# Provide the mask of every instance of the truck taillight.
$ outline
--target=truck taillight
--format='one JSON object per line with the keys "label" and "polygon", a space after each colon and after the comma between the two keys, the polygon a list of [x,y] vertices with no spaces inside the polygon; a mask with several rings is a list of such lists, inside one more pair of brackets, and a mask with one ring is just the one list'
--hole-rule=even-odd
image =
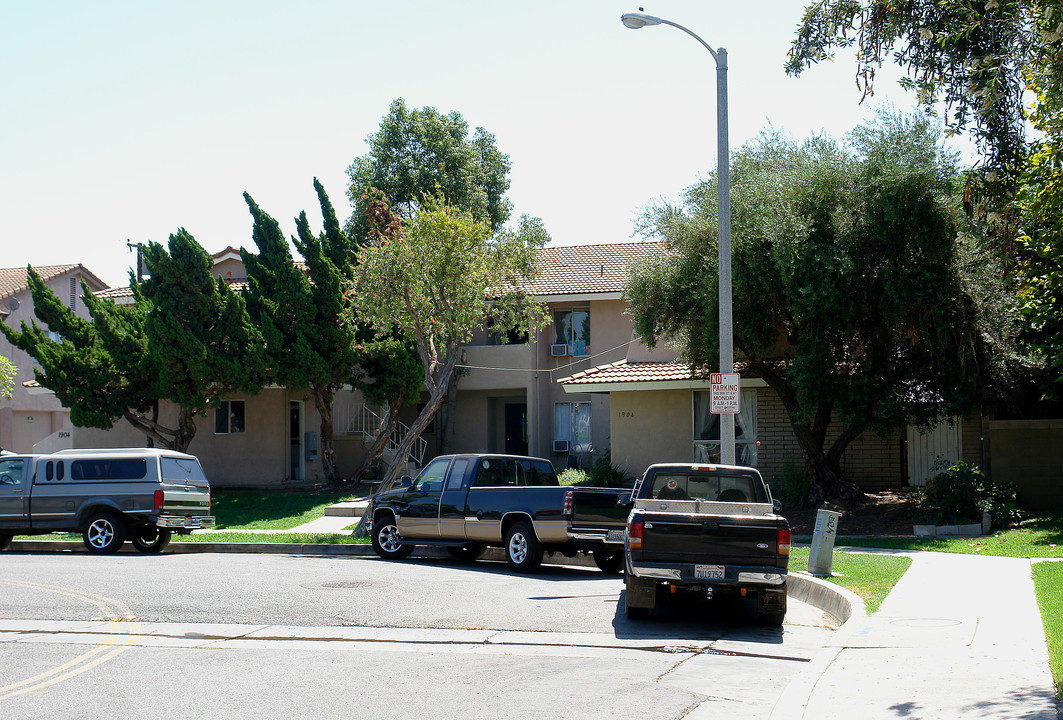
{"label": "truck taillight", "polygon": [[154,490],[154,509],[160,509],[163,507],[164,497],[164,492],[161,490]]}
{"label": "truck taillight", "polygon": [[562,515],[566,517],[571,517],[573,513],[573,490],[566,490],[563,501]]}
{"label": "truck taillight", "polygon": [[788,556],[790,555],[791,543],[791,529],[783,529],[779,528],[777,532],[777,546],[779,555]]}
{"label": "truck taillight", "polygon": [[644,520],[636,519],[631,521],[628,527],[628,546],[632,549],[642,549],[643,540]]}

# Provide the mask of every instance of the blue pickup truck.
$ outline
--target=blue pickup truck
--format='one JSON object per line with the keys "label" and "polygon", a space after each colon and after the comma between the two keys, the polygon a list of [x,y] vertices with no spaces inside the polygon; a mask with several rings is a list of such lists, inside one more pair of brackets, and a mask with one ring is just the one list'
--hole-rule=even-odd
{"label": "blue pickup truck", "polygon": [[624,537],[631,500],[631,489],[560,486],[552,463],[543,458],[487,454],[443,455],[431,461],[415,479],[403,477],[399,487],[374,495],[369,508],[373,549],[384,559],[404,559],[419,545],[445,546],[456,559],[475,560],[487,546],[503,547],[508,565],[516,572],[534,572],[541,564],[545,553],[557,552],[567,556],[590,552],[597,566],[605,572],[618,572],[623,565]]}

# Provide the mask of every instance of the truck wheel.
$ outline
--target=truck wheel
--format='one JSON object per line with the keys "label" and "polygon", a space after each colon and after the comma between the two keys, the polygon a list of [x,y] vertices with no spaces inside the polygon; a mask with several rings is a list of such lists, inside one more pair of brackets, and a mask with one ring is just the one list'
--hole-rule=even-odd
{"label": "truck wheel", "polygon": [[774,627],[779,627],[783,625],[787,609],[787,597],[784,585],[782,590],[762,591],[757,597],[757,622],[762,625]]}
{"label": "truck wheel", "polygon": [[124,542],[126,532],[125,527],[120,517],[115,514],[106,512],[91,515],[83,531],[83,540],[86,547],[90,552],[98,554],[112,554],[117,552]]}
{"label": "truck wheel", "polygon": [[12,541],[12,535],[0,534],[0,551],[6,550],[10,545]]}
{"label": "truck wheel", "polygon": [[473,543],[467,546],[448,546],[447,551],[451,557],[460,562],[472,562],[479,558],[485,550],[485,546],[480,543]]}
{"label": "truck wheel", "polygon": [[154,525],[144,525],[135,529],[130,539],[133,546],[139,551],[145,553],[156,553],[160,552],[169,544],[172,535],[172,531],[168,529],[160,529]]}
{"label": "truck wheel", "polygon": [[529,523],[521,521],[513,525],[507,534],[505,544],[506,559],[508,564],[515,572],[524,573],[533,572],[540,567],[543,557],[543,548],[541,543],[537,538],[533,528]]}
{"label": "truck wheel", "polygon": [[649,608],[633,606],[629,604],[626,592],[625,593],[625,616],[630,620],[643,620],[648,618],[649,614]]}
{"label": "truck wheel", "polygon": [[402,537],[397,528],[394,517],[390,514],[374,518],[371,539],[373,550],[383,559],[398,560],[408,557],[414,549],[413,545],[402,543]]}
{"label": "truck wheel", "polygon": [[615,574],[620,571],[624,564],[624,553],[622,550],[618,551],[594,550],[593,553],[593,558],[596,566],[603,572],[610,574]]}

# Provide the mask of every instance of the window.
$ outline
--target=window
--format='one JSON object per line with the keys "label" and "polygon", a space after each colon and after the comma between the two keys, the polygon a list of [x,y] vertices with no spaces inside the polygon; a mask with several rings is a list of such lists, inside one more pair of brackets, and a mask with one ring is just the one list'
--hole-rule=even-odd
{"label": "window", "polygon": [[23,466],[24,460],[8,460],[6,461],[0,461],[0,484],[15,486],[21,486],[22,482]]}
{"label": "window", "polygon": [[592,452],[591,431],[591,404],[588,400],[583,402],[560,402],[555,404],[554,441],[567,441],[571,452]]}
{"label": "window", "polygon": [[215,434],[243,433],[245,429],[245,401],[221,401],[219,405],[215,410]]}
{"label": "window", "polygon": [[435,460],[425,467],[417,478],[413,485],[412,490],[416,492],[442,492],[444,480],[450,462],[450,458],[443,458]]}
{"label": "window", "polygon": [[71,479],[92,481],[99,480],[111,480],[142,479],[146,477],[147,473],[146,461],[142,459],[120,459],[94,458],[87,460],[76,460],[71,463]]}
{"label": "window", "polygon": [[568,355],[575,356],[584,356],[588,353],[590,345],[590,316],[589,309],[574,309],[572,310],[556,311],[554,315],[555,337],[555,344],[568,346]]}
{"label": "window", "polygon": [[[720,434],[719,415],[710,413],[710,391],[693,391],[693,462],[720,462]],[[757,465],[756,424],[756,390],[742,390],[740,400],[741,412],[735,416],[736,464],[754,467]]]}
{"label": "window", "polygon": [[198,481],[206,481],[207,479],[198,461],[194,459],[176,458],[165,458],[161,458],[162,477],[166,480],[181,482]]}

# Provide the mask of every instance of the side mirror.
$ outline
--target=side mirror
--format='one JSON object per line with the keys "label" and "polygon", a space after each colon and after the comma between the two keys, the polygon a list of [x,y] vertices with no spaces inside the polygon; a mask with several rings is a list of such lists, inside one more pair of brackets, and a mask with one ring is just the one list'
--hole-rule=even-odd
{"label": "side mirror", "polygon": [[777,513],[781,511],[782,507],[782,505],[780,501],[776,499],[773,499],[773,510]]}
{"label": "side mirror", "polygon": [[413,480],[409,475],[405,475],[400,478],[399,482],[399,486],[404,489],[411,487],[413,484]]}

